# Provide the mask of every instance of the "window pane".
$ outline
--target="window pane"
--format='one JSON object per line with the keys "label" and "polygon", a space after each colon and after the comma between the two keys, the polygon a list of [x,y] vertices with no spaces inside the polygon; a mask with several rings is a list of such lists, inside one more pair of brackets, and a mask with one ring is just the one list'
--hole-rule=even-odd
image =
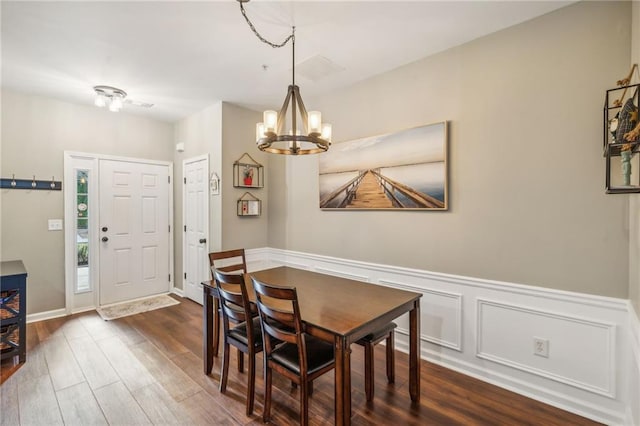
{"label": "window pane", "polygon": [[91,291],[89,253],[89,219],[88,210],[89,196],[88,192],[89,182],[89,170],[78,170],[76,176],[76,210],[77,214],[76,227],[76,253],[77,257],[76,270],[76,293]]}

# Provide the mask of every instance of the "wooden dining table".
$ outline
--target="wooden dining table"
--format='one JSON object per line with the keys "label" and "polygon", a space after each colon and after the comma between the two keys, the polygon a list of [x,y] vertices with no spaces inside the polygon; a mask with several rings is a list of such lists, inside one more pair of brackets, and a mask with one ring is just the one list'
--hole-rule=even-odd
{"label": "wooden dining table", "polygon": [[[351,418],[351,344],[404,314],[409,312],[409,391],[412,402],[418,403],[420,398],[420,298],[422,294],[284,266],[245,274],[245,282],[250,300],[255,301],[255,295],[251,281],[251,275],[264,283],[297,288],[301,316],[307,333],[334,344],[335,352],[335,425],[350,425]],[[217,291],[214,281],[202,282],[204,292],[203,315],[204,373],[210,374],[213,364],[213,357],[217,356],[220,327],[219,313],[217,307]]]}

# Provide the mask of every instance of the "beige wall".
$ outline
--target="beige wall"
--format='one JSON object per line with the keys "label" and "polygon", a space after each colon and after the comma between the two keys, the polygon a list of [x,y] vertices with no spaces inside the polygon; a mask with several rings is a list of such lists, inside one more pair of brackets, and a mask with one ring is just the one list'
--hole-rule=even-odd
{"label": "beige wall", "polygon": [[[256,149],[255,138],[255,124],[261,120],[263,114],[227,103],[223,103],[222,118],[222,137],[223,141],[222,154],[222,204],[222,248],[226,249],[245,248],[245,249],[266,247],[268,243],[269,191],[269,184],[267,177],[269,155]],[[246,152],[257,162],[263,165],[265,178],[264,188],[259,189],[233,188],[233,163]],[[257,217],[237,217],[237,200],[247,191],[262,201],[262,214]]]}
{"label": "beige wall", "polygon": [[[640,194],[634,194],[630,196],[629,211],[629,225],[630,237],[629,258],[630,262],[629,275],[629,297],[634,305],[636,311],[640,316]],[[640,64],[640,1],[637,0],[632,3],[632,36],[631,63]]]}
{"label": "beige wall", "polygon": [[[185,149],[183,153],[175,152],[175,181],[174,189],[176,229],[181,229],[184,224],[182,208],[183,196],[183,160],[207,154],[209,158],[210,172],[215,172],[221,179],[220,195],[209,196],[209,251],[216,251],[224,249],[265,247],[267,243],[268,201],[268,187],[250,191],[263,201],[263,215],[257,218],[239,218],[236,214],[237,199],[244,193],[245,189],[233,188],[233,162],[245,152],[249,152],[255,160],[263,164],[268,171],[267,155],[255,149],[255,123],[261,120],[260,113],[223,102],[219,102],[201,111],[175,123],[174,143],[184,143]],[[183,233],[177,232],[174,239],[176,287],[183,288],[183,274],[182,255]]]}
{"label": "beige wall", "polygon": [[[216,172],[220,177],[222,165],[221,153],[222,147],[222,103],[219,102],[174,124],[174,143],[184,143],[184,152],[175,152],[174,163],[174,218],[175,228],[179,230],[183,228],[183,161],[188,159],[207,154],[209,158],[209,166],[210,172]],[[208,242],[210,251],[219,250],[222,245],[222,223],[221,214],[222,208],[221,195],[209,197],[209,233]],[[174,286],[183,289],[183,232],[176,232],[174,236],[174,267],[175,275]]]}
{"label": "beige wall", "polygon": [[[142,118],[123,112],[117,114],[90,106],[81,106],[40,97],[26,95],[4,90],[2,94],[1,169],[2,177],[14,175],[18,178],[29,178],[35,174],[37,179],[63,179],[63,154],[65,150],[169,161],[173,158],[171,146],[172,128],[170,124]],[[63,219],[63,191],[28,191],[3,189],[0,193],[2,204],[1,233],[2,260],[22,259],[28,272],[27,312],[32,313],[64,308],[65,295],[64,276],[64,231],[47,231],[47,219]]]}
{"label": "beige wall", "polygon": [[394,131],[443,120],[450,120],[450,211],[439,212],[322,211],[318,208],[317,157],[287,159],[288,165],[276,173],[282,180],[287,175],[288,193],[284,196],[287,213],[278,225],[289,229],[283,242],[271,235],[271,246],[339,257],[608,296],[627,298],[629,290],[627,199],[604,194],[604,163],[601,150],[603,92],[628,70],[630,45],[630,2],[582,2],[381,75],[336,93],[305,101],[311,108],[323,110],[324,118],[333,124],[335,140],[342,141]]}

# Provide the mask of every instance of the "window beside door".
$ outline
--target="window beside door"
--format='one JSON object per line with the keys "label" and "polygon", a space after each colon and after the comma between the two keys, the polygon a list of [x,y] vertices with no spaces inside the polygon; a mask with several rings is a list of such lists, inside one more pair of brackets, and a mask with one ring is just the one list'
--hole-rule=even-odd
{"label": "window beside door", "polygon": [[89,227],[90,223],[89,198],[89,189],[90,170],[78,169],[76,172],[76,228],[75,232],[76,238],[75,250],[76,254],[76,268],[75,293],[80,293],[92,291],[90,276],[90,270],[91,266],[89,261],[90,239]]}

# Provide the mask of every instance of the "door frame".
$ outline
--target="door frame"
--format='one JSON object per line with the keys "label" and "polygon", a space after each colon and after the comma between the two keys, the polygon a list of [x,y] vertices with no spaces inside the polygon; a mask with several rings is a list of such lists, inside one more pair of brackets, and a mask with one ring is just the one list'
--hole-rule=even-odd
{"label": "door frame", "polygon": [[[64,151],[64,179],[63,183],[64,223],[65,283],[65,310],[67,315],[94,309],[99,306],[100,283],[99,278],[100,274],[99,253],[99,238],[98,227],[100,222],[99,201],[99,166],[100,160],[109,160],[167,166],[170,181],[168,190],[169,214],[169,272],[170,276],[169,285],[170,292],[175,292],[174,261],[174,215],[173,162],[139,158],[69,151]],[[89,207],[95,216],[91,216],[90,228],[89,259],[91,267],[92,294],[79,301],[74,292],[76,259],[75,258],[75,238],[76,218],[74,194],[75,180],[75,170],[82,167],[77,167],[78,163],[91,164],[92,177],[89,188]]]}
{"label": "door frame", "polygon": [[[206,160],[207,180],[210,184],[211,180],[210,177],[210,163],[208,153],[183,160],[182,167],[183,184],[182,185],[182,218],[181,231],[186,225],[187,211],[186,176],[185,170],[188,163],[193,163]],[[183,273],[180,278],[182,282],[183,297],[187,297],[187,283],[184,274],[186,272],[187,262],[187,245],[186,232],[182,232],[182,265]],[[205,251],[209,253],[210,241],[209,216],[211,208],[210,203],[210,187],[207,191],[206,204],[207,213],[205,223],[205,232],[207,241]]]}

